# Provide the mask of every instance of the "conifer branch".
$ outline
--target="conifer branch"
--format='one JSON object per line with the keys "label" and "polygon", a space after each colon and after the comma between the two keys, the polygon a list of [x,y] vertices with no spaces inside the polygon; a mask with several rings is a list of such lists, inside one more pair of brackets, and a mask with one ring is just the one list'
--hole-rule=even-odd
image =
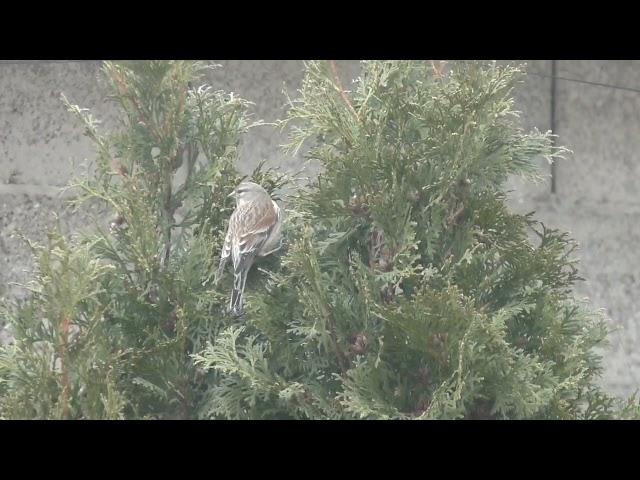
{"label": "conifer branch", "polygon": [[163,137],[158,130],[156,125],[148,119],[142,107],[134,95],[129,95],[129,89],[125,82],[117,71],[112,71],[112,77],[115,81],[119,95],[124,99],[127,99],[134,107],[138,115],[138,120],[147,127],[154,136],[159,144]]}
{"label": "conifer branch", "polygon": [[343,87],[338,74],[337,65],[335,60],[330,60],[329,62],[333,79],[334,85],[336,89],[339,93],[343,101],[355,119],[359,121],[359,116],[354,108],[347,95]]}
{"label": "conifer branch", "polygon": [[[46,247],[32,248],[39,265],[26,302],[8,313],[17,346],[0,349],[0,418],[302,418],[309,419],[608,418],[640,416],[636,399],[621,408],[596,384],[602,365],[594,351],[607,337],[606,321],[569,295],[578,275],[571,257],[573,242],[562,232],[534,225],[530,217],[511,214],[502,187],[509,175],[527,170],[536,158],[558,156],[548,134],[524,134],[512,109],[511,89],[517,79],[517,69],[466,63],[452,65],[450,79],[438,61],[369,61],[350,96],[342,87],[335,61],[308,63],[300,99],[292,102],[293,144],[316,137],[307,155],[324,166],[320,177],[291,198],[282,227],[286,247],[253,272],[247,287],[253,291],[245,325],[235,328],[222,313],[229,297],[202,282],[212,276],[212,254],[220,249],[230,211],[221,207],[225,189],[242,178],[232,167],[238,135],[246,130],[245,103],[206,87],[186,92],[197,66],[180,62],[143,62],[132,68],[107,64],[104,70],[126,121],[112,137],[99,137],[89,113],[71,106],[100,145],[97,179],[84,181],[80,194],[126,215],[126,224],[70,244],[60,234]],[[181,206],[195,210],[180,235],[173,217]],[[278,176],[256,171],[254,181],[272,187],[281,185]],[[120,165],[109,162],[109,146],[132,174],[123,182],[112,175],[127,175]],[[188,175],[182,186],[172,186],[181,160]],[[541,237],[533,246],[525,229],[530,226]],[[210,164],[194,169],[199,150]],[[349,148],[349,141],[366,126],[366,135],[358,134],[358,148]],[[347,198],[363,187],[374,195]],[[453,191],[451,181],[462,178],[461,189]]]}
{"label": "conifer branch", "polygon": [[68,369],[67,360],[67,348],[69,332],[70,322],[69,318],[66,315],[62,320],[59,335],[59,353],[61,374],[62,391],[60,397],[60,401],[62,408],[62,419],[69,419],[69,390],[70,390]]}
{"label": "conifer branch", "polygon": [[329,326],[329,332],[331,341],[338,360],[339,365],[343,374],[348,370],[348,361],[338,342],[336,331],[337,331],[335,321],[329,313],[327,319]]}
{"label": "conifer branch", "polygon": [[436,78],[441,79],[443,76],[443,70],[446,63],[445,61],[439,61],[439,66],[436,66],[434,61],[432,60],[431,59],[431,64],[434,75]]}

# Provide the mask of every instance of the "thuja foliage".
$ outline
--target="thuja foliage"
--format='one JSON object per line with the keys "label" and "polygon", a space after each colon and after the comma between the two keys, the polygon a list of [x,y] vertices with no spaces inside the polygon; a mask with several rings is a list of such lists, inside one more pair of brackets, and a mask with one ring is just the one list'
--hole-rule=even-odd
{"label": "thuja foliage", "polygon": [[[214,291],[212,279],[227,220],[235,205],[226,197],[242,178],[234,167],[241,136],[250,126],[246,101],[201,83],[203,74],[212,66],[190,61],[115,62],[104,62],[102,75],[118,108],[121,120],[114,132],[104,135],[90,112],[64,100],[68,109],[84,126],[86,135],[95,143],[97,156],[85,175],[70,184],[76,207],[96,206],[101,213],[90,233],[68,239],[56,229],[50,233],[47,245],[31,245],[36,266],[33,280],[26,287],[32,292],[24,303],[6,302],[3,312],[14,336],[14,342],[0,351],[0,415],[4,418],[197,418],[209,388],[218,378],[196,367],[191,355],[202,350],[230,320],[224,311],[227,284]],[[278,188],[282,178],[260,168],[253,176],[271,189]]]}
{"label": "thuja foliage", "polygon": [[603,367],[594,348],[602,345],[608,332],[603,317],[573,298],[572,288],[579,279],[573,255],[575,245],[565,232],[546,228],[531,215],[512,214],[505,204],[504,182],[512,173],[535,178],[534,161],[542,156],[551,162],[565,151],[553,145],[549,134],[523,132],[513,106],[512,89],[522,74],[518,68],[483,62],[455,62],[446,75],[426,61],[367,61],[351,92],[345,92],[331,62],[309,62],[298,98],[292,101],[286,124],[292,125],[290,150],[312,142],[306,156],[321,163],[324,171],[292,202],[285,248],[263,291],[250,293],[244,323],[227,326],[196,358],[203,367],[222,376],[210,395],[209,415],[231,418],[391,419],[593,419],[635,415],[633,400],[626,406],[601,390],[596,383]]}
{"label": "thuja foliage", "polygon": [[[5,302],[0,313],[10,326],[14,342],[0,350],[0,418],[309,418],[313,419],[578,418],[636,417],[639,409],[633,399],[626,404],[604,393],[596,384],[602,367],[594,348],[602,345],[608,332],[601,316],[573,299],[572,286],[579,279],[573,257],[574,244],[567,235],[507,209],[502,185],[510,174],[536,177],[532,161],[541,156],[551,160],[562,154],[547,134],[523,132],[513,109],[512,91],[521,71],[482,62],[458,62],[445,74],[427,62],[367,61],[352,93],[344,91],[332,62],[307,62],[302,86],[282,126],[291,128],[290,152],[307,147],[306,157],[323,165],[323,172],[292,199],[285,215],[283,250],[254,265],[247,284],[245,315],[239,319],[225,314],[230,286],[229,275],[215,288],[212,281],[233,203],[227,196],[241,178],[234,165],[242,135],[249,127],[248,102],[201,83],[208,65],[198,62],[151,62],[104,62],[102,74],[119,109],[120,122],[114,132],[105,135],[91,113],[63,99],[96,147],[97,156],[87,173],[70,184],[77,207],[96,206],[99,213],[90,232],[70,238],[54,228],[44,246],[29,242],[36,266],[26,300]],[[259,167],[252,178],[270,191],[278,191],[289,179]]]}

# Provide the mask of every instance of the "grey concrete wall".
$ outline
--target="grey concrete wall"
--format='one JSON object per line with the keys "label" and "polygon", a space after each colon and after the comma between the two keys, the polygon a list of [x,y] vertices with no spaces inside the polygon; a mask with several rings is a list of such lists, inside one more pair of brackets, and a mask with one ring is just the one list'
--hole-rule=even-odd
{"label": "grey concrete wall", "polygon": [[[509,183],[512,209],[520,212],[537,211],[537,217],[548,225],[569,231],[580,242],[581,273],[588,280],[577,287],[577,295],[591,298],[593,306],[604,309],[616,331],[605,356],[606,368],[604,382],[613,393],[627,395],[640,385],[640,337],[637,326],[640,321],[640,301],[637,294],[637,271],[640,266],[640,254],[634,246],[640,235],[640,200],[636,186],[640,167],[637,130],[640,126],[640,94],[565,81],[557,81],[556,122],[559,142],[574,152],[557,166],[557,194],[550,194],[549,181],[534,185],[513,178]],[[72,102],[91,109],[109,128],[115,120],[113,105],[104,101],[105,91],[98,80],[99,62],[0,62],[0,295],[18,295],[20,291],[7,283],[28,279],[29,255],[23,245],[8,235],[11,230],[19,227],[31,238],[43,239],[44,228],[52,222],[51,211],[60,212],[63,224],[71,231],[85,227],[83,219],[65,213],[53,187],[62,186],[76,170],[79,162],[94,155],[91,144],[82,134],[82,129],[65,111],[59,100],[59,92],[64,92]],[[282,88],[294,93],[302,77],[301,61],[219,61],[224,67],[211,73],[209,80],[217,87],[232,91],[256,103],[253,111],[256,117],[271,122],[283,116],[285,100]],[[640,61],[559,61],[558,76],[640,88]],[[550,78],[528,76],[516,91],[516,100],[525,128],[550,129]],[[300,166],[301,158],[285,157],[277,147],[285,140],[282,134],[270,127],[258,127],[246,137],[240,160],[241,169],[249,172],[262,158],[290,169]],[[346,89],[359,70],[358,62],[340,61],[339,66]],[[529,71],[550,75],[550,61],[527,61]],[[542,172],[549,172],[549,166],[541,163]]]}
{"label": "grey concrete wall", "polygon": [[[594,306],[603,309],[615,331],[610,338],[611,344],[605,355],[606,372],[604,382],[613,393],[628,395],[640,387],[640,299],[638,290],[640,253],[636,246],[640,238],[640,195],[637,185],[640,173],[640,93],[558,80],[556,104],[556,132],[559,136],[558,143],[571,149],[573,153],[557,165],[557,192],[552,196],[548,181],[536,187],[516,185],[512,203],[514,209],[520,211],[536,210],[538,218],[550,226],[568,231],[579,243],[580,273],[587,280],[577,285],[576,294],[589,298]],[[640,61],[557,61],[557,76],[633,88],[640,88]],[[525,125],[546,129],[550,128],[550,79],[530,76],[517,95]],[[550,62],[530,62],[529,70],[550,74]]]}

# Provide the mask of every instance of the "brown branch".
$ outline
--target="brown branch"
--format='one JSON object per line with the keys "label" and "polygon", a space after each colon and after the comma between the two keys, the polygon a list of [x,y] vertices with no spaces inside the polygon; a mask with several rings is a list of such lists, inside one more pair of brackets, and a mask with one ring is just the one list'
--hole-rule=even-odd
{"label": "brown branch", "polygon": [[317,277],[316,273],[320,273],[316,270],[317,264],[314,257],[308,256],[306,257],[305,266],[308,271],[309,282],[316,293],[320,300],[319,305],[321,313],[325,320],[329,331],[329,338],[337,358],[342,374],[345,374],[349,365],[348,361],[338,342],[337,331],[335,320],[331,312],[327,306],[327,301],[322,288],[317,281]]}
{"label": "brown branch", "polygon": [[330,338],[338,360],[341,370],[344,375],[348,369],[349,363],[344,353],[340,347],[338,342],[335,323],[331,315],[328,318],[330,330]]}
{"label": "brown branch", "polygon": [[[174,120],[177,125],[180,119],[184,114],[186,103],[187,90],[181,90],[179,98],[178,107],[174,112]],[[165,124],[166,133],[168,136],[170,126]]]}
{"label": "brown branch", "polygon": [[61,380],[62,386],[61,399],[60,401],[62,405],[62,419],[69,419],[69,405],[68,401],[69,393],[69,377],[66,362],[66,348],[68,341],[68,336],[70,324],[69,318],[65,317],[62,322],[60,333],[60,339],[59,352],[61,372]]}
{"label": "brown branch", "polygon": [[166,223],[165,227],[164,236],[164,253],[162,263],[165,271],[167,267],[169,262],[171,247],[172,226],[174,222],[174,215],[170,212],[171,206],[171,201],[172,195],[171,188],[171,184],[164,187],[166,188],[164,210],[164,215]]}
{"label": "brown branch", "polygon": [[439,65],[437,68],[433,60],[431,60],[431,64],[434,74],[438,79],[442,78],[444,66],[446,65],[446,61],[439,61]]}
{"label": "brown branch", "polygon": [[149,121],[141,106],[136,99],[134,95],[129,94],[126,84],[117,71],[113,71],[113,77],[115,81],[118,92],[122,97],[130,101],[138,113],[139,121],[148,127],[153,135],[155,136],[158,143],[161,143],[163,137],[158,131],[155,125]]}
{"label": "brown branch", "polygon": [[457,210],[450,216],[447,222],[447,227],[450,227],[454,225],[457,225],[459,220],[464,213],[465,212],[465,208],[464,204],[461,204]]}
{"label": "brown branch", "polygon": [[[162,216],[163,216],[166,222],[164,233],[164,252],[162,260],[162,266],[166,269],[169,262],[171,247],[172,230],[175,222],[174,214],[176,210],[172,204],[173,198],[173,194],[171,178],[171,172],[165,172],[164,193]],[[176,154],[168,168],[172,168],[179,163],[178,161],[184,154],[186,146],[184,145],[178,148]]]}
{"label": "brown branch", "polygon": [[329,63],[331,70],[335,87],[339,92],[345,104],[354,117],[359,121],[359,117],[353,106],[350,101],[342,85],[338,74],[337,67],[335,60],[330,60]]}

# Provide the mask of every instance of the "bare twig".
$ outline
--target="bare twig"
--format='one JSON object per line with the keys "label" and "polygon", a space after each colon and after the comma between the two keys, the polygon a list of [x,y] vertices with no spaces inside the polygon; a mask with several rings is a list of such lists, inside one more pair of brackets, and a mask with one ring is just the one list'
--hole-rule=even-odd
{"label": "bare twig", "polygon": [[353,106],[350,101],[342,85],[338,74],[337,67],[335,60],[330,60],[329,63],[333,77],[333,81],[336,88],[339,92],[345,104],[354,117],[359,121],[359,117]]}
{"label": "bare twig", "polygon": [[452,214],[447,221],[447,226],[450,227],[457,224],[461,217],[464,213],[465,212],[465,208],[464,204],[461,204],[456,211],[452,213]]}
{"label": "bare twig", "polygon": [[134,96],[129,94],[128,87],[117,71],[114,71],[112,77],[114,79],[117,90],[120,95],[131,102],[138,114],[139,120],[141,122],[149,128],[151,132],[156,138],[156,140],[160,143],[163,137],[157,129],[155,124],[148,119],[143,109]]}
{"label": "bare twig", "polygon": [[443,74],[443,69],[447,62],[445,61],[439,61],[439,65],[437,67],[433,60],[431,60],[431,64],[434,74],[438,79],[442,78]]}

